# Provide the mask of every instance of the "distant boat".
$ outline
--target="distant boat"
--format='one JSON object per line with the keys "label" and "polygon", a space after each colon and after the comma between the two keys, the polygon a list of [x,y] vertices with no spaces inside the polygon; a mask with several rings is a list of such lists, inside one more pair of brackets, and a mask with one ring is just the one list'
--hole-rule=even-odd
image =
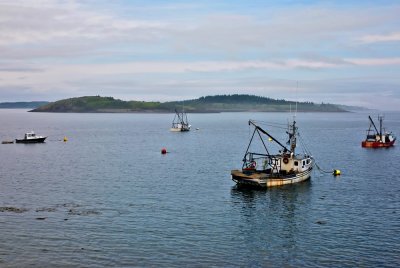
{"label": "distant boat", "polygon": [[[314,164],[314,160],[310,153],[298,154],[295,153],[296,143],[296,139],[298,135],[295,121],[289,125],[286,133],[290,136],[287,144],[291,144],[289,149],[250,119],[249,124],[254,126],[254,131],[243,159],[242,169],[238,170],[232,170],[231,173],[232,180],[236,182],[238,186],[247,186],[268,187],[277,186],[302,182],[307,180],[311,177],[311,173]],[[277,143],[282,149],[276,154],[270,154],[262,135],[267,136],[269,141]],[[249,152],[254,137],[259,137],[264,148],[265,152]]]}
{"label": "distant boat", "polygon": [[47,137],[42,136],[38,136],[32,131],[26,133],[23,139],[16,139],[16,143],[43,143]]}
{"label": "distant boat", "polygon": [[180,113],[175,110],[175,114],[170,131],[177,132],[181,132],[190,131],[190,129],[191,125],[188,122],[187,115],[182,109],[182,112]]}
{"label": "distant boat", "polygon": [[379,131],[377,128],[374,122],[370,116],[368,116],[370,123],[369,129],[367,131],[366,139],[361,143],[362,147],[367,148],[374,148],[389,147],[393,146],[396,140],[396,137],[390,132],[391,133],[384,131],[383,133],[383,116],[378,116],[379,124]]}

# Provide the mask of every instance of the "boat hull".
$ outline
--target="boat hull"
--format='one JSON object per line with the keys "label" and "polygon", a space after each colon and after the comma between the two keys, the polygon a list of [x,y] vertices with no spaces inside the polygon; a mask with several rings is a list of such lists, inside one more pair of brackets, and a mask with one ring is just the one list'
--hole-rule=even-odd
{"label": "boat hull", "polygon": [[395,140],[394,140],[390,142],[368,141],[362,141],[361,146],[364,148],[384,148],[393,146],[395,142]]}
{"label": "boat hull", "polygon": [[298,183],[309,180],[311,176],[312,168],[311,166],[310,168],[302,172],[285,175],[277,174],[267,174],[262,171],[234,170],[231,171],[232,180],[238,184],[236,185],[245,186],[253,186],[264,188],[279,186]]}
{"label": "boat hull", "polygon": [[24,144],[31,143],[44,143],[46,138],[48,137],[40,137],[42,138],[28,139],[17,139],[15,140],[17,144],[18,143],[26,143]]}
{"label": "boat hull", "polygon": [[187,128],[186,128],[171,128],[170,131],[175,132],[186,132],[191,130]]}

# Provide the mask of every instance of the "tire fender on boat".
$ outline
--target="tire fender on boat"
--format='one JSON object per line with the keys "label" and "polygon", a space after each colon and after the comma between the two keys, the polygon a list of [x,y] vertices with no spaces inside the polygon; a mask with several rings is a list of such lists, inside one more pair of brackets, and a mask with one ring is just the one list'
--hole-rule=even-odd
{"label": "tire fender on boat", "polygon": [[284,157],[283,159],[283,163],[288,164],[289,160],[287,157]]}

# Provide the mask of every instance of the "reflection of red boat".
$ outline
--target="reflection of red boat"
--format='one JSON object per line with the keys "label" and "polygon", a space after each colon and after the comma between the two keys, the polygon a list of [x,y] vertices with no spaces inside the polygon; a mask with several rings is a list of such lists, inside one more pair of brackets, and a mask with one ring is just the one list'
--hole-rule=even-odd
{"label": "reflection of red boat", "polygon": [[[362,147],[367,148],[372,148],[389,147],[393,146],[396,140],[396,138],[391,132],[389,133],[387,132],[383,133],[382,131],[382,127],[383,117],[378,115],[378,119],[380,123],[380,127],[379,132],[371,117],[369,115],[369,119],[371,123],[369,129],[367,130],[367,134],[366,139],[361,143]],[[371,129],[373,125],[376,132],[375,133],[373,129]]]}

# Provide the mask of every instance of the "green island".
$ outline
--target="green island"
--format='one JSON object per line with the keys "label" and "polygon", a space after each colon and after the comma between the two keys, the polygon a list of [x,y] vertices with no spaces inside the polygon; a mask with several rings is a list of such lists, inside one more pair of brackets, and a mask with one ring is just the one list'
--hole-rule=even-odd
{"label": "green island", "polygon": [[206,113],[229,112],[244,112],[248,111],[255,112],[286,112],[293,111],[297,107],[298,112],[345,112],[348,110],[333,104],[318,104],[311,102],[298,102],[268,98],[252,95],[238,94],[232,95],[223,95],[207,96],[194,99],[181,101],[159,102],[131,101],[123,101],[112,97],[88,96],[72,98],[51,102],[31,110],[31,112],[48,112],[71,113],[132,113],[136,112],[149,113],[165,113],[174,112],[175,109],[180,110],[184,109],[187,113]]}

